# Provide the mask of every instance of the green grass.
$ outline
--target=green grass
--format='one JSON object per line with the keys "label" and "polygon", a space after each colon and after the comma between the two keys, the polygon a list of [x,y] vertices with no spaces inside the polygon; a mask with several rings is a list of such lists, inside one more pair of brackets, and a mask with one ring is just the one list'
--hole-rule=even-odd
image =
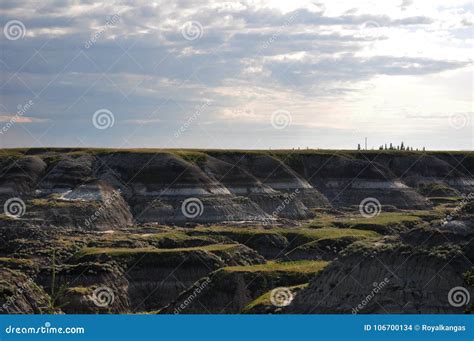
{"label": "green grass", "polygon": [[280,233],[290,239],[299,237],[303,237],[309,240],[334,239],[344,237],[369,238],[379,236],[379,234],[373,231],[362,230],[347,228],[322,228],[318,229],[281,229]]}
{"label": "green grass", "polygon": [[100,208],[100,201],[95,201],[97,200],[91,201],[90,200],[84,201],[75,201],[59,200],[48,198],[37,198],[29,201],[30,205],[46,208],[62,208],[79,207],[77,206],[84,207],[89,207]]}
{"label": "green grass", "polygon": [[464,273],[463,272],[463,277],[467,285],[471,286],[474,285],[474,265],[471,269]]}
{"label": "green grass", "polygon": [[2,148],[0,152],[0,159],[4,159],[11,158],[11,160],[12,162],[17,159],[18,159],[23,156],[27,149],[4,149]]}
{"label": "green grass", "polygon": [[267,234],[278,234],[289,237],[293,237],[298,235],[313,239],[330,238],[334,238],[346,236],[365,237],[370,237],[377,236],[376,232],[360,230],[352,229],[347,229],[331,227],[318,229],[306,228],[273,228],[270,230],[266,229],[254,228],[230,227],[226,227],[214,226],[216,227],[204,228],[198,228],[194,230],[201,233],[220,234],[224,235],[231,234],[235,234],[249,236],[260,234],[264,235]]}
{"label": "green grass", "polygon": [[428,198],[431,202],[435,204],[454,203],[460,202],[463,198],[458,196],[454,196],[452,197],[428,197]]}
{"label": "green grass", "polygon": [[83,296],[92,294],[93,291],[92,288],[86,287],[76,286],[78,287],[70,287],[66,289],[67,293],[82,295],[84,295]]}
{"label": "green grass", "polygon": [[289,272],[306,274],[315,273],[323,269],[329,262],[324,261],[320,261],[302,260],[304,261],[284,262],[280,262],[270,261],[264,264],[253,265],[249,266],[235,266],[227,267],[223,268],[224,271],[231,272],[253,272],[251,273],[260,272],[283,272],[287,273]]}
{"label": "green grass", "polygon": [[155,233],[147,234],[134,234],[132,235],[141,238],[148,239],[159,240],[167,238],[175,240],[183,240],[188,238],[191,237],[181,231],[178,231],[174,232]]}
{"label": "green grass", "polygon": [[34,265],[34,263],[32,260],[28,259],[21,259],[4,257],[0,257],[0,263],[6,264],[7,265],[9,264],[17,266],[26,266],[30,267]]}
{"label": "green grass", "polygon": [[403,213],[397,212],[389,212],[387,213],[382,213],[376,217],[370,218],[365,218],[361,216],[346,219],[342,219],[337,222],[342,225],[347,226],[370,225],[377,225],[386,226],[395,225],[413,222],[420,222],[421,218],[410,213],[408,214],[404,212]]}
{"label": "green grass", "polygon": [[249,236],[257,234],[277,234],[277,229],[270,229],[272,230],[257,228],[253,228],[226,226],[214,226],[210,227],[199,227],[193,230],[192,232],[200,234],[211,234],[209,235],[216,234],[229,235],[234,234],[246,236]]}
{"label": "green grass", "polygon": [[419,210],[399,212],[383,212],[372,218],[364,218],[359,214],[355,214],[351,216],[347,216],[341,217],[329,215],[321,215],[303,226],[310,228],[330,227],[330,226],[353,229],[365,228],[370,226],[384,228],[406,225],[412,225],[442,218],[444,213],[441,209],[435,209],[433,210]]}
{"label": "green grass", "polygon": [[437,219],[442,219],[446,214],[445,209],[442,207],[435,207],[434,209],[430,210],[415,210],[410,212],[409,214],[413,216],[418,217],[425,221],[431,221]]}
{"label": "green grass", "polygon": [[174,154],[191,163],[193,163],[199,166],[204,164],[206,160],[208,155],[202,152],[192,151],[179,150],[175,152],[174,153]]}
{"label": "green grass", "polygon": [[58,205],[57,201],[44,198],[38,198],[30,200],[30,204],[35,206],[46,207],[52,207],[61,206],[59,205]]}
{"label": "green grass", "polygon": [[193,230],[206,235],[221,235],[229,238],[244,244],[253,240],[253,237],[270,236],[280,236],[286,238],[294,247],[314,241],[324,239],[335,239],[345,237],[353,237],[359,239],[371,238],[380,236],[378,233],[373,231],[360,229],[344,228],[331,227],[325,228],[274,228],[270,230],[258,228],[221,227],[212,227],[210,228],[200,228]]}
{"label": "green grass", "polygon": [[213,245],[202,246],[196,247],[182,248],[162,249],[150,247],[142,248],[84,248],[80,250],[76,257],[80,258],[85,256],[105,254],[111,256],[124,256],[129,255],[152,254],[159,254],[170,253],[187,252],[204,251],[213,252],[229,250],[239,245],[240,244],[215,244]]}
{"label": "green grass", "polygon": [[444,184],[434,183],[427,183],[429,184],[424,184],[420,185],[417,189],[421,194],[427,197],[451,197],[459,195],[458,191]]}
{"label": "green grass", "polygon": [[3,213],[1,214],[0,215],[0,221],[12,221],[15,219],[12,217],[8,216]]}
{"label": "green grass", "polygon": [[184,232],[180,231],[175,232],[154,233],[150,234],[136,234],[132,235],[142,239],[147,239],[159,241],[166,239],[169,239],[177,242],[193,240],[200,239],[210,241],[210,242],[215,240],[207,236],[195,236],[189,235]]}

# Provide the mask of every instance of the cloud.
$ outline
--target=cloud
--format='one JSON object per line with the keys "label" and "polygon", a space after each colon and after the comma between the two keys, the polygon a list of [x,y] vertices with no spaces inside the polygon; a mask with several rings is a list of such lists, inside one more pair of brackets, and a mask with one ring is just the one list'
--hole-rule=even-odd
{"label": "cloud", "polygon": [[[357,1],[347,5],[326,1],[316,5],[300,5],[289,3],[280,8],[276,2],[243,1],[227,3],[214,1],[149,2],[144,0],[99,2],[81,1],[44,1],[33,9],[28,1],[5,1],[1,2],[0,21],[21,20],[26,28],[25,38],[12,41],[2,36],[0,43],[0,98],[7,112],[13,112],[19,103],[35,97],[35,119],[28,123],[33,125],[41,120],[55,121],[58,132],[75,123],[88,124],[95,110],[106,108],[114,113],[117,124],[150,125],[154,123],[177,125],[187,119],[195,106],[209,99],[213,104],[200,117],[201,122],[241,120],[250,124],[268,122],[266,114],[286,103],[301,107],[310,105],[308,101],[338,98],[338,105],[360,92],[361,84],[380,77],[426,77],[468,68],[471,64],[469,58],[469,35],[465,34],[469,13],[458,2],[447,8],[433,6],[429,11],[410,0],[387,1],[382,9]],[[202,29],[197,39],[186,39],[181,28],[189,21],[198,22]],[[419,53],[434,45],[449,53],[453,58],[435,53]],[[423,33],[428,39],[410,49],[410,42]],[[77,130],[79,137],[93,132]]]}
{"label": "cloud", "polygon": [[461,68],[469,65],[469,62],[445,61],[426,58],[400,57],[387,56],[365,57],[359,57],[352,54],[348,54],[337,58],[318,58],[318,56],[310,55],[302,59],[297,60],[285,58],[280,60],[272,60],[267,62],[265,67],[269,69],[273,78],[277,79],[284,86],[302,87],[308,89],[307,87],[317,84],[319,89],[321,89],[321,85],[326,84],[330,86],[336,82],[355,82],[369,79],[376,75],[390,75],[394,76],[409,75],[420,75],[436,73],[449,70]]}
{"label": "cloud", "polygon": [[48,121],[49,120],[45,119],[31,117],[16,115],[0,115],[0,122],[3,123],[7,122],[22,123],[40,123]]}
{"label": "cloud", "polygon": [[400,9],[403,11],[407,10],[412,4],[413,6],[413,0],[402,0],[400,5]]}

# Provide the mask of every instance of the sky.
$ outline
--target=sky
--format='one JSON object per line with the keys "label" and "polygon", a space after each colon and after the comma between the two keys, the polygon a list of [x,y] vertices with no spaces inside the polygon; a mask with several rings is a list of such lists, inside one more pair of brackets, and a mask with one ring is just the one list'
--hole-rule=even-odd
{"label": "sky", "polygon": [[210,148],[265,149],[294,148],[353,149],[367,137],[369,149],[391,142],[432,150],[474,150],[473,72],[474,10],[472,2],[467,0],[301,1],[189,1],[46,1],[1,0],[0,5],[0,144],[2,148],[23,147]]}

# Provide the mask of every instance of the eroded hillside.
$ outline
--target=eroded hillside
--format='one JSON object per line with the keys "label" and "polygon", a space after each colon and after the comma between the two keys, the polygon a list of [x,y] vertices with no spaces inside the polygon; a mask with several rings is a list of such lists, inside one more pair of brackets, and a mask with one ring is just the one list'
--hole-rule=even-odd
{"label": "eroded hillside", "polygon": [[[471,294],[474,253],[474,231],[472,205],[474,158],[472,153],[443,153],[367,151],[269,151],[171,150],[15,149],[0,153],[0,196],[4,210],[0,217],[1,309],[2,313],[128,313],[132,312],[175,313],[306,313],[428,312],[470,312],[472,300],[461,306],[451,305],[447,295],[452,288],[461,287]],[[375,283],[384,285],[370,301],[357,308],[372,291]]]}

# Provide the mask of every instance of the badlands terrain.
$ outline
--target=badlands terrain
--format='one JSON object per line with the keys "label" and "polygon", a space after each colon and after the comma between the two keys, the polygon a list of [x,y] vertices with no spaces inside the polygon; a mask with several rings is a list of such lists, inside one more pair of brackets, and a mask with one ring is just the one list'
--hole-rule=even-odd
{"label": "badlands terrain", "polygon": [[474,257],[474,153],[465,152],[361,151],[285,150],[279,151],[56,149],[9,149],[0,151],[0,197],[3,210],[0,215],[0,313],[145,313],[149,314],[240,313],[469,313],[473,311]]}

